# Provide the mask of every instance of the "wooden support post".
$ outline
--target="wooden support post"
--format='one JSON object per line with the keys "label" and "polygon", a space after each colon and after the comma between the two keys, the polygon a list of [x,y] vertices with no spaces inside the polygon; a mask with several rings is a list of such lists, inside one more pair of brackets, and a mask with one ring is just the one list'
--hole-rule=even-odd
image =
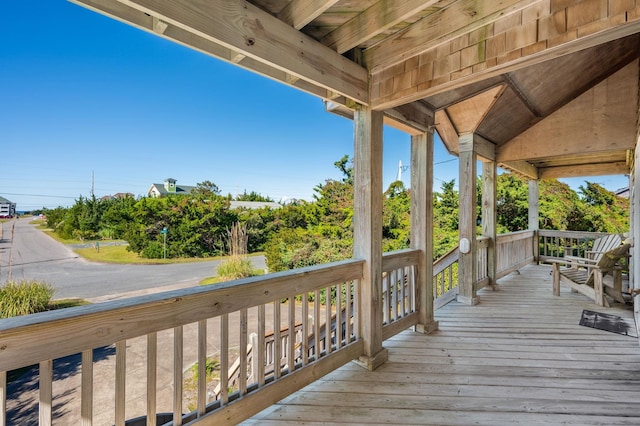
{"label": "wooden support post", "polygon": [[533,239],[533,254],[536,261],[539,259],[539,246],[537,232],[539,229],[539,197],[538,180],[529,180],[528,185],[528,229],[532,231],[536,231],[536,234]]}
{"label": "wooden support post", "polygon": [[482,163],[482,235],[490,238],[487,250],[487,272],[489,280],[489,284],[495,291],[497,272],[496,274],[497,265],[496,246],[497,230],[496,232],[497,214],[497,189],[496,178],[497,174],[495,161]]}
{"label": "wooden support post", "polygon": [[[629,288],[635,290],[640,288],[640,190],[640,105],[638,111],[638,126],[637,139],[633,159],[632,157],[633,165],[630,177],[630,234],[632,239],[631,258],[631,263],[629,266]],[[640,294],[634,293],[634,316],[637,330],[640,332]]]}
{"label": "wooden support post", "polygon": [[411,238],[411,248],[422,250],[416,276],[417,295],[416,299],[418,307],[419,317],[416,331],[428,334],[438,329],[438,323],[434,318],[433,265],[433,141],[433,129],[421,135],[412,136],[411,143]]}
{"label": "wooden support post", "polygon": [[363,277],[360,281],[360,298],[359,303],[360,335],[364,344],[364,354],[359,358],[358,363],[368,369],[373,370],[388,360],[388,351],[382,347],[382,211],[383,204],[382,175],[382,150],[383,114],[363,106],[356,109],[354,117],[354,136],[354,258],[365,259]]}
{"label": "wooden support post", "polygon": [[474,144],[472,133],[459,135],[459,237],[460,241],[459,246],[460,250],[458,275],[459,281],[459,293],[456,301],[473,306],[479,302],[474,284],[476,277],[476,225],[477,216],[476,211],[476,178],[477,174],[476,155],[473,148]]}

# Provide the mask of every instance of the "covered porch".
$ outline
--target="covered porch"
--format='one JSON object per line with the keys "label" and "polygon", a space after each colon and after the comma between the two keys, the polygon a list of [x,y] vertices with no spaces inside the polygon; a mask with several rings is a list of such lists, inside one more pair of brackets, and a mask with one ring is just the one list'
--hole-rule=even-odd
{"label": "covered porch", "polygon": [[[83,6],[315,95],[325,102],[327,110],[354,119],[354,252],[351,260],[231,282],[215,288],[197,288],[9,320],[0,323],[0,426],[7,424],[7,371],[35,364],[39,365],[36,402],[40,424],[47,425],[67,414],[78,424],[123,424],[141,414],[153,425],[156,413],[169,411],[173,424],[234,424],[268,408],[251,422],[286,421],[297,422],[500,423],[638,423],[639,411],[631,402],[640,390],[635,368],[640,360],[637,339],[577,326],[580,311],[595,306],[579,294],[553,295],[547,268],[529,265],[539,261],[542,234],[538,230],[538,178],[630,174],[632,241],[640,240],[639,152],[640,4],[635,0],[512,0],[499,2],[458,0],[382,1],[315,1],[73,0]],[[393,253],[381,253],[383,124],[405,130],[411,138],[411,248]],[[436,130],[451,153],[459,156],[459,247],[433,264],[433,143]],[[497,235],[496,177],[499,167],[529,178],[529,228],[519,233]],[[64,403],[56,399],[54,360],[76,354],[82,356],[77,371],[81,384]],[[114,347],[113,386],[94,382],[94,349]],[[191,405],[186,402],[183,388],[186,359],[198,362],[197,398]],[[209,393],[205,379],[206,360],[213,352],[220,355],[220,389]],[[628,286],[634,291],[640,271],[640,245],[633,245]],[[481,232],[477,232],[478,220],[476,185],[480,160],[482,172]],[[161,390],[158,380],[167,357],[170,386]],[[130,346],[134,340],[143,340],[143,356],[134,358]],[[142,372],[141,379],[130,377],[132,368]],[[234,350],[241,355],[234,371]],[[162,333],[171,333],[171,339],[159,340]],[[132,396],[144,404],[131,406]]]}
{"label": "covered porch", "polygon": [[529,424],[629,424],[640,424],[640,409],[635,402],[640,385],[640,355],[637,338],[578,325],[583,310],[605,311],[625,318],[635,337],[635,329],[632,310],[624,306],[603,310],[584,296],[563,288],[560,299],[551,293],[551,268],[547,265],[530,265],[500,279],[498,292],[483,288],[479,293],[482,303],[472,307],[453,301],[435,312],[440,329],[431,336],[405,331],[385,341],[384,345],[389,351],[389,361],[371,373],[351,363],[336,370],[242,423],[249,425],[305,423],[356,424],[409,424],[464,425],[472,423],[498,425]]}

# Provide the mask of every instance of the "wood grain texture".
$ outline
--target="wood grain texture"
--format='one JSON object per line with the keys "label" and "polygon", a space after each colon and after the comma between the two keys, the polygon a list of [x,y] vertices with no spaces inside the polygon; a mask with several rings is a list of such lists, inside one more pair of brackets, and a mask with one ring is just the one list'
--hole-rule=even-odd
{"label": "wood grain texture", "polygon": [[[57,310],[34,315],[4,319],[0,325],[0,371],[8,371],[38,362],[49,357],[56,358],[81,352],[87,349],[111,344],[116,341],[135,337],[235,311],[288,297],[292,292],[299,294],[321,286],[353,280],[362,276],[362,260],[350,260],[332,264],[318,266],[253,278],[245,279],[219,285],[215,288],[197,287],[81,307],[70,310]],[[60,340],[59,335],[75,336],[75,338]]]}
{"label": "wood grain texture", "polygon": [[[480,290],[481,305],[468,306],[453,302],[435,312],[441,328],[430,336],[407,331],[385,341],[390,360],[372,374],[352,364],[347,364],[243,423],[244,425],[301,424],[321,421],[333,424],[398,424],[399,418],[403,424],[440,425],[460,425],[567,424],[571,425],[636,424],[640,423],[640,409],[635,401],[640,388],[640,350],[637,339],[578,325],[582,310],[597,308],[584,296],[562,288],[562,298],[555,298],[550,291],[551,282],[550,267],[531,265],[522,269],[520,274],[499,279],[500,291]],[[611,308],[606,311],[633,321],[632,309]]]}

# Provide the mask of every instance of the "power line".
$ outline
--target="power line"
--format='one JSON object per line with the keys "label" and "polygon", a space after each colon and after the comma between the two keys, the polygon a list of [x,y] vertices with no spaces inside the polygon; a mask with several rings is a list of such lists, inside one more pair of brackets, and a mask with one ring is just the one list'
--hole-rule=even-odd
{"label": "power line", "polygon": [[76,197],[63,196],[49,195],[32,194],[16,193],[2,193],[0,194],[5,195],[26,196],[39,197],[58,198],[71,199],[75,199]]}

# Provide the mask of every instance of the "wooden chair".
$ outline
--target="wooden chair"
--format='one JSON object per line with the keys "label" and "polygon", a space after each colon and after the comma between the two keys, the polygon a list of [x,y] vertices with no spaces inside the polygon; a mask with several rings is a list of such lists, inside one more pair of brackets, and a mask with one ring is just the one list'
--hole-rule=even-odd
{"label": "wooden chair", "polygon": [[[594,300],[597,305],[610,307],[605,293],[621,303],[625,302],[622,296],[622,284],[621,269],[619,265],[620,259],[627,257],[629,252],[630,244],[624,244],[605,252],[598,256],[598,260],[587,258],[577,258],[553,261],[553,291],[556,296],[560,296],[560,282],[567,284],[571,289],[581,293]],[[604,277],[610,272],[613,276],[613,284],[604,283]],[[561,268],[562,264],[566,267]]]}
{"label": "wooden chair", "polygon": [[[616,234],[610,234],[603,237],[598,238],[594,240],[591,250],[587,250],[584,257],[593,260],[597,262],[601,258],[604,253],[608,251],[616,248],[620,246],[622,242],[620,235]],[[573,255],[565,250],[565,254],[564,258],[570,260],[574,261],[578,261],[583,258]]]}

